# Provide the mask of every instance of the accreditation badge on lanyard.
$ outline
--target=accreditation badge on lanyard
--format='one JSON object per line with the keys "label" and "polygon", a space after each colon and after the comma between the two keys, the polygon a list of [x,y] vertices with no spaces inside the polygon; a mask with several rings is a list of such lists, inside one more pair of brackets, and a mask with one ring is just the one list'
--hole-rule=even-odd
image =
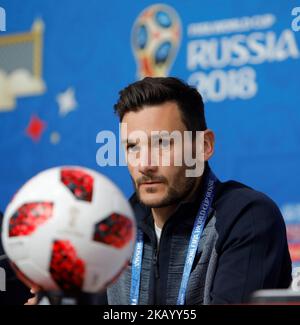
{"label": "accreditation badge on lanyard", "polygon": [[[181,283],[177,300],[177,305],[184,305],[185,301],[185,296],[192,267],[195,257],[202,232],[203,232],[204,228],[215,193],[215,186],[217,179],[213,172],[211,170],[206,180],[206,187],[204,199],[202,201],[194,223],[185,262]],[[130,302],[131,305],[138,305],[140,284],[143,250],[144,241],[143,243],[143,234],[140,228],[137,232],[137,237],[132,262],[132,275],[131,279]]]}

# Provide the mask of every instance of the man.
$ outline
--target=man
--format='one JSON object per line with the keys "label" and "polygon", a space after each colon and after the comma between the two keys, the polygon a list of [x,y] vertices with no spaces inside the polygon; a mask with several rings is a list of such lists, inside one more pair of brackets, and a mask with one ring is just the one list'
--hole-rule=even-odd
{"label": "man", "polygon": [[[131,263],[115,284],[107,290],[108,304],[208,304],[241,303],[247,302],[252,292],[259,289],[274,288],[287,288],[291,281],[291,262],[288,249],[284,222],[281,213],[273,201],[263,194],[235,181],[220,182],[213,174],[208,163],[214,152],[214,132],[206,127],[203,102],[200,94],[193,88],[175,78],[147,78],[130,85],[120,92],[120,97],[114,108],[121,120],[122,140],[125,144],[129,169],[135,189],[135,193],[130,200],[137,217],[138,233],[136,248]],[[192,153],[197,156],[199,147],[197,140],[198,132],[202,135],[202,156],[204,163],[204,173],[193,177],[187,177],[187,171],[191,166],[184,163],[180,166],[176,163],[175,145],[171,140],[166,145],[162,137],[153,147],[153,131],[176,132],[184,136],[187,131],[192,131],[191,142]],[[162,156],[167,151],[172,157],[169,166],[162,164]],[[157,157],[152,160],[155,145],[158,149]],[[139,133],[146,134],[146,137],[130,136]]]}

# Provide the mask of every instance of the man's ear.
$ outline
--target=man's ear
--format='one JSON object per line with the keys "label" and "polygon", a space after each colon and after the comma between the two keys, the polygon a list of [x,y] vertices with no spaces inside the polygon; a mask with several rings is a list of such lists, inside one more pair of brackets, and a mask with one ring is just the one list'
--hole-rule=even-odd
{"label": "man's ear", "polygon": [[207,128],[204,132],[204,161],[208,161],[212,156],[214,154],[215,136],[214,132],[212,130],[208,129]]}

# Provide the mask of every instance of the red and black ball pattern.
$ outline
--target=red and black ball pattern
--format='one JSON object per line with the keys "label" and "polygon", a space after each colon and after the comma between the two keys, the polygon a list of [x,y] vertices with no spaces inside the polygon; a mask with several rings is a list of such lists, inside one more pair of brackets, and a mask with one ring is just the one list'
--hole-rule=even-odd
{"label": "red and black ball pattern", "polygon": [[22,205],[11,217],[9,223],[9,237],[22,236],[27,236],[33,233],[38,227],[44,223],[50,218],[52,217],[53,207],[53,202],[31,202]]}
{"label": "red and black ball pattern", "polygon": [[93,191],[93,185],[94,181],[92,176],[85,172],[85,171],[77,169],[67,169],[63,168],[65,169],[61,169],[61,180],[64,185],[72,192],[76,199],[90,202],[92,201]]}
{"label": "red and black ball pattern", "polygon": [[73,292],[75,293],[81,291],[83,285],[85,272],[85,264],[83,260],[78,257],[75,249],[69,240],[56,240],[53,244],[52,251],[52,255],[50,265],[50,273],[53,279],[62,290],[66,292]]}
{"label": "red and black ball pattern", "polygon": [[130,219],[123,215],[117,213],[113,213],[108,217],[95,225],[93,240],[99,242],[116,247],[117,248],[121,248],[128,244],[131,240],[133,236],[133,223]]}

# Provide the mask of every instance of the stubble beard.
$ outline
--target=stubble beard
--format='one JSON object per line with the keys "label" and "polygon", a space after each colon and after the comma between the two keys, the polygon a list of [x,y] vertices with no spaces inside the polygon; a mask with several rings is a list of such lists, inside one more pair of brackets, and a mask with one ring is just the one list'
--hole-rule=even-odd
{"label": "stubble beard", "polygon": [[[150,208],[161,208],[177,204],[182,201],[191,194],[194,190],[197,178],[193,177],[187,177],[183,176],[182,180],[177,185],[176,183],[176,188],[168,185],[167,193],[163,197],[159,199],[155,202],[148,203],[147,201],[143,200],[141,196],[139,191],[139,187],[133,182],[136,192],[138,200],[144,205]],[[146,191],[148,193],[154,193],[157,191],[153,187],[149,187]]]}

